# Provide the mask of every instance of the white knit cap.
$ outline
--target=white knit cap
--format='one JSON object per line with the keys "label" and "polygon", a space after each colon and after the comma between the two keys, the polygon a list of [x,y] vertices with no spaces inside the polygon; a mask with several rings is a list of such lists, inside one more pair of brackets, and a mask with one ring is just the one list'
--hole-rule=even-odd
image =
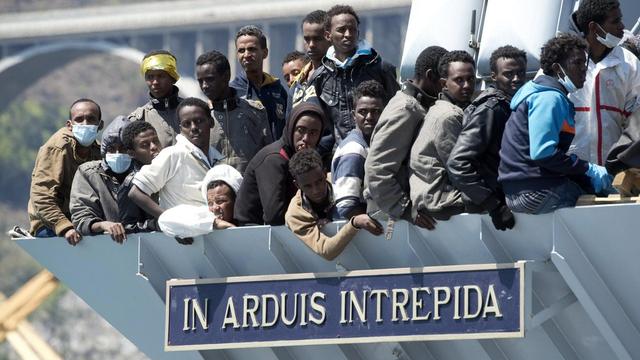
{"label": "white knit cap", "polygon": [[201,186],[201,189],[204,200],[207,201],[207,188],[209,184],[215,181],[222,181],[229,185],[236,195],[240,188],[243,178],[239,171],[231,166],[224,164],[218,164],[209,170],[205,176]]}

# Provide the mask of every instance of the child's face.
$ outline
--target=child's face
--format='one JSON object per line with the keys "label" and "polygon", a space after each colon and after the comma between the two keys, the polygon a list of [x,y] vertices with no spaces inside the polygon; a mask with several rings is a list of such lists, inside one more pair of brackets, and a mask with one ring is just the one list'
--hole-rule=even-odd
{"label": "child's face", "polygon": [[328,189],[325,174],[322,168],[317,167],[309,171],[296,177],[295,182],[297,186],[304,194],[308,199],[314,203],[320,203],[324,202],[328,194]]}

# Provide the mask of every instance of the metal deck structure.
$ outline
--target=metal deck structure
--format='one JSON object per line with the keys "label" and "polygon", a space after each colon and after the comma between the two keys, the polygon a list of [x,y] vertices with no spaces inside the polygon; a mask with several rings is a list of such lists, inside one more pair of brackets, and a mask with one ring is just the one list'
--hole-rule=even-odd
{"label": "metal deck structure", "polygon": [[[361,232],[335,261],[327,261],[312,252],[285,227],[257,226],[216,231],[206,236],[196,238],[192,246],[184,246],[160,233],[131,235],[123,246],[116,244],[107,236],[87,237],[76,247],[69,246],[63,238],[23,239],[15,241],[63,282],[152,359],[265,359],[270,360],[381,359],[635,359],[640,358],[640,307],[636,304],[640,295],[640,262],[636,261],[640,243],[635,235],[639,231],[640,205],[626,204],[571,208],[540,216],[518,215],[516,228],[507,232],[496,231],[487,215],[460,215],[439,223],[435,231],[422,230],[405,222],[397,223],[391,240]],[[527,269],[525,338],[521,339],[469,340],[308,346],[185,352],[164,352],[165,282],[170,279],[190,279],[289,273],[326,272],[423,266],[514,262],[528,260]],[[326,231],[334,232],[341,223],[332,223]]]}

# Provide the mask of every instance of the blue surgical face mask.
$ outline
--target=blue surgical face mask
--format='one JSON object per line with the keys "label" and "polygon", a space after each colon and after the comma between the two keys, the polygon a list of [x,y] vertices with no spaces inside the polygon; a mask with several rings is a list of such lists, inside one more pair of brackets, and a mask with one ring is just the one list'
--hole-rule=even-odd
{"label": "blue surgical face mask", "polygon": [[105,160],[110,169],[115,173],[121,174],[128,170],[131,164],[131,158],[128,154],[124,153],[105,153]]}
{"label": "blue surgical face mask", "polygon": [[97,136],[98,131],[98,127],[99,126],[95,125],[73,124],[72,128],[72,132],[76,140],[83,146],[88,146],[92,144],[95,140]]}
{"label": "blue surgical face mask", "polygon": [[578,91],[578,89],[574,84],[561,65],[558,64],[564,75],[564,80],[562,77],[558,76],[558,80],[564,87],[567,91],[569,93],[573,93],[577,91]]}

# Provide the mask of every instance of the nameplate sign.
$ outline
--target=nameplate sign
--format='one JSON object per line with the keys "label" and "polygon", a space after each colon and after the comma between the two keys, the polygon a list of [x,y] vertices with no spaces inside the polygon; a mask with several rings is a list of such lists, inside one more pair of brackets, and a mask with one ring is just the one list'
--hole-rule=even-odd
{"label": "nameplate sign", "polygon": [[165,350],[170,351],[376,342],[389,341],[411,341],[524,337],[524,262],[508,264],[467,265],[358,271],[342,273],[293,274],[197,280],[167,280]]}

